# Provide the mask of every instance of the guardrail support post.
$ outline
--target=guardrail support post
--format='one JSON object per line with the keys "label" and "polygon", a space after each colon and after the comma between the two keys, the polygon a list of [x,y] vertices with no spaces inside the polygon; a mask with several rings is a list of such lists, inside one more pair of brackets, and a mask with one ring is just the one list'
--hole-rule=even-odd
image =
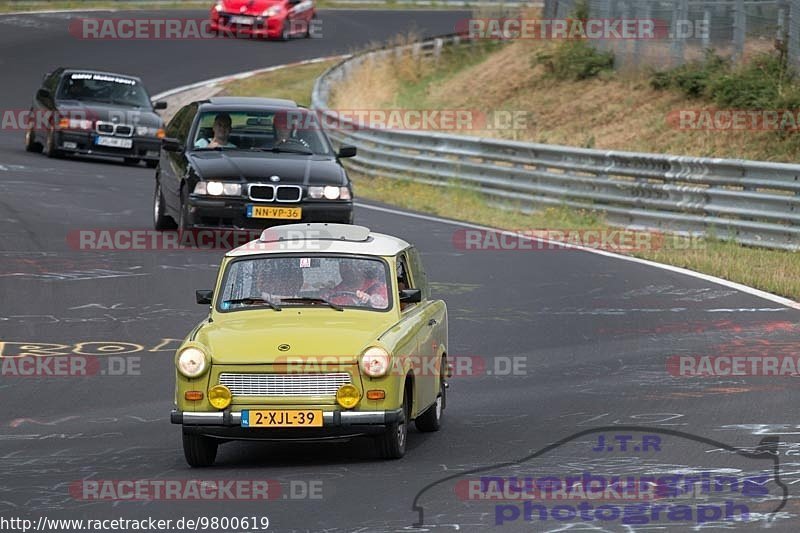
{"label": "guardrail support post", "polygon": [[685,59],[684,54],[685,42],[686,36],[682,35],[686,27],[688,16],[688,0],[675,0],[674,7],[673,22],[671,26],[671,46],[672,66],[678,66],[683,64]]}
{"label": "guardrail support post", "polygon": [[[649,0],[638,0],[635,5],[635,9],[634,18],[642,20],[651,20],[652,8]],[[634,54],[633,58],[634,66],[637,67],[642,63],[642,52],[645,40],[640,38],[635,40],[634,45]]]}
{"label": "guardrail support post", "polygon": [[734,64],[743,61],[746,31],[746,14],[744,0],[736,0],[734,16],[733,41],[733,58]]}

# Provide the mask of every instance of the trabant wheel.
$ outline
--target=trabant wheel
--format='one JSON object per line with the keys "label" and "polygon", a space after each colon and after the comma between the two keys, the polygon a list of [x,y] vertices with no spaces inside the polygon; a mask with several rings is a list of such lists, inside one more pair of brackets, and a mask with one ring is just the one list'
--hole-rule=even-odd
{"label": "trabant wheel", "polygon": [[399,420],[388,426],[384,433],[377,438],[377,448],[380,456],[385,459],[398,459],[403,457],[405,453],[407,436],[409,412],[407,389],[404,393],[402,411]]}
{"label": "trabant wheel", "polygon": [[422,432],[434,432],[440,429],[442,422],[443,413],[446,403],[446,384],[444,372],[446,371],[446,362],[443,358],[441,367],[440,386],[439,394],[434,404],[424,413],[415,419],[415,424],[418,430]]}
{"label": "trabant wheel", "polygon": [[216,440],[205,436],[188,433],[183,433],[183,445],[185,458],[188,464],[192,467],[205,467],[212,466],[215,461],[219,444]]}

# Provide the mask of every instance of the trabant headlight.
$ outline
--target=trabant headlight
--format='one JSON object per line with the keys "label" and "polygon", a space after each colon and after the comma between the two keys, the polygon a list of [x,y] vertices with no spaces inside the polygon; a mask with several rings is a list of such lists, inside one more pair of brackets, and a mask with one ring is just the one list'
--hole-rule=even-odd
{"label": "trabant headlight", "polygon": [[356,406],[360,400],[360,393],[358,389],[351,384],[345,384],[339,388],[336,394],[336,400],[339,405],[346,409],[350,409]]}
{"label": "trabant headlight", "polygon": [[361,367],[364,373],[371,377],[380,377],[386,374],[389,368],[390,354],[381,347],[373,346],[364,351],[361,358]]}
{"label": "trabant headlight", "polygon": [[224,385],[217,385],[208,390],[208,399],[212,406],[218,409],[224,409],[228,407],[232,400],[232,394],[229,388]]}
{"label": "trabant headlight", "polygon": [[177,359],[177,367],[181,374],[192,379],[199,376],[207,369],[207,358],[203,351],[195,347],[187,347],[180,352]]}

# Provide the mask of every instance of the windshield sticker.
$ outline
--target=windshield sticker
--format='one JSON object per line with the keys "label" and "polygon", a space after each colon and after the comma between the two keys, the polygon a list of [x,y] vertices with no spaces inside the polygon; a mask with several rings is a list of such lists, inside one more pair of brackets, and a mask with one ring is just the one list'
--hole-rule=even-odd
{"label": "windshield sticker", "polygon": [[136,81],[131,79],[123,78],[119,77],[100,74],[80,73],[73,73],[70,78],[74,80],[78,79],[87,80],[104,81],[123,84],[130,85],[136,85]]}

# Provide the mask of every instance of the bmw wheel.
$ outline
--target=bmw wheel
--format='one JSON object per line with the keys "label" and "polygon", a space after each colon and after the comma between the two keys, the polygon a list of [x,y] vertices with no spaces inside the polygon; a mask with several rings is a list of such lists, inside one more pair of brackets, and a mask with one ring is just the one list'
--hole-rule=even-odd
{"label": "bmw wheel", "polygon": [[63,153],[55,147],[55,132],[51,129],[47,135],[44,152],[47,157],[54,158],[58,158],[62,157]]}

